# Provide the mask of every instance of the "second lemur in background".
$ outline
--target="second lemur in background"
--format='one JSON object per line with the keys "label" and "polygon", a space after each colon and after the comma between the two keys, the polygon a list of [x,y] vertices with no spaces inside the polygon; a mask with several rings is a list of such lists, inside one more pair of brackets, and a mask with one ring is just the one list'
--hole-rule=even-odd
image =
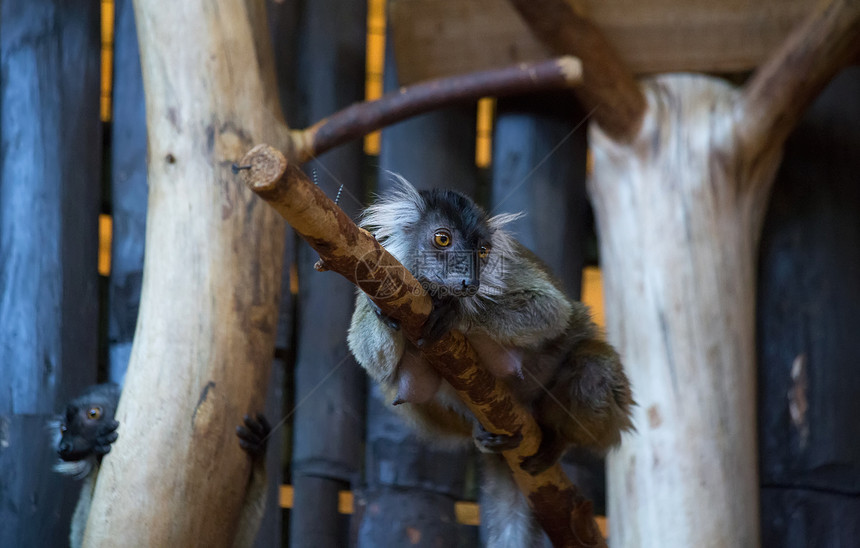
{"label": "second lemur in background", "polygon": [[[544,264],[503,228],[518,215],[490,216],[469,198],[457,192],[442,190],[418,191],[399,176],[397,188],[365,210],[360,223],[424,285],[435,305],[424,327],[422,343],[434,341],[452,329],[461,331],[473,346],[483,366],[508,386],[516,398],[531,410],[543,432],[540,450],[522,464],[525,470],[535,475],[556,463],[570,446],[579,446],[603,452],[619,442],[622,431],[631,429],[630,408],[633,403],[629,384],[617,352],[601,338],[585,304],[567,298]],[[542,545],[542,533],[499,453],[517,446],[519,439],[486,433],[451,388],[402,334],[396,321],[382,315],[365,294],[359,292],[347,340],[356,358],[421,435],[442,444],[473,440],[487,455],[484,472],[482,514],[488,530],[488,546],[522,548]]]}
{"label": "second lemur in background", "polygon": [[[50,425],[56,437],[55,444],[60,460],[54,467],[55,471],[85,481],[72,518],[70,533],[70,548],[80,548],[83,538],[102,457],[110,451],[111,445],[118,437],[117,429],[120,423],[114,419],[121,392],[120,386],[109,383],[91,386],[80,395],[68,403],[64,413]],[[256,419],[246,416],[243,425],[236,428],[240,445],[254,461],[238,532],[234,547],[250,547],[256,535],[265,507],[266,487],[265,453],[270,426],[262,415],[257,415]]]}

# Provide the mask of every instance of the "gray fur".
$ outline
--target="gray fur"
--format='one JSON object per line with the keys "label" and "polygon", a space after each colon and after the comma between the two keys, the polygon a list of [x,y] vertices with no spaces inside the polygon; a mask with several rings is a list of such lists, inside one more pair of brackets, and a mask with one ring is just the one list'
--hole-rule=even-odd
{"label": "gray fur", "polygon": [[480,499],[482,514],[482,531],[487,548],[542,548],[548,544],[548,540],[536,521],[532,518],[531,511],[525,498],[519,490],[514,481],[510,470],[501,455],[481,453],[482,476]]}
{"label": "gray fur", "polygon": [[[585,305],[567,298],[545,266],[503,228],[519,214],[488,217],[472,203],[463,205],[469,209],[460,219],[446,219],[444,212],[463,202],[456,195],[433,211],[427,201],[402,177],[395,174],[396,189],[366,209],[360,222],[417,277],[434,280],[433,262],[420,264],[414,259],[418,249],[424,249],[437,227],[453,227],[467,219],[479,219],[481,234],[490,234],[489,256],[480,270],[479,289],[475,295],[458,297],[453,327],[469,338],[484,368],[505,382],[517,399],[532,409],[544,435],[539,452],[528,460],[527,470],[536,473],[555,463],[572,443],[602,451],[620,441],[620,431],[630,429],[629,408],[633,404],[628,383],[617,354],[606,342],[602,341]],[[422,434],[444,445],[469,442],[475,421],[453,390],[401,334],[379,319],[364,294],[359,291],[347,341],[357,360],[380,385],[389,399],[404,401],[395,409]],[[489,546],[518,548],[542,545],[542,534],[535,534],[537,525],[499,455],[488,455],[482,509],[489,532]]]}

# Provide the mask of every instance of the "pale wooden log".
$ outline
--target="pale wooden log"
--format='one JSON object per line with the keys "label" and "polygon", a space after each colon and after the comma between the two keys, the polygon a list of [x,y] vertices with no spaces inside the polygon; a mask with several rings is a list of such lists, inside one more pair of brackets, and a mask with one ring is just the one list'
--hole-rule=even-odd
{"label": "pale wooden log", "polygon": [[594,125],[589,136],[595,165],[589,185],[598,227],[606,304],[607,334],[623,357],[638,406],[633,410],[637,433],[626,436],[621,448],[608,456],[608,513],[613,546],[624,547],[753,547],[759,538],[755,404],[754,285],[755,248],[768,184],[759,184],[756,192],[744,191],[749,179],[771,182],[780,158],[778,149],[752,163],[733,138],[730,120],[738,92],[724,82],[702,76],[680,75],[660,77],[643,85],[649,106],[640,134],[628,146],[616,144]]}
{"label": "pale wooden log", "polygon": [[234,537],[250,469],[249,458],[239,447],[234,430],[244,414],[262,410],[274,343],[284,230],[283,220],[235,181],[230,166],[253,141],[268,139],[284,142],[262,2],[194,0],[183,2],[141,0],[134,3],[141,47],[148,127],[149,201],[142,300],[133,351],[118,412],[119,438],[103,462],[84,543],[91,546],[230,546]]}
{"label": "pale wooden log", "polygon": [[[786,86],[773,94],[775,104],[768,105],[757,78],[742,92],[717,79],[690,75],[662,76],[643,84],[649,107],[639,134],[628,145],[616,143],[596,125],[590,128],[594,167],[589,185],[600,234],[608,334],[624,357],[639,407],[634,411],[638,434],[626,437],[621,449],[609,456],[609,484],[610,536],[615,546],[757,546],[759,539],[754,332],[754,279],[757,245],[766,201],[781,155],[782,136],[798,118],[796,111],[857,49],[851,50],[856,5],[837,0],[815,10],[771,62],[792,70],[783,60],[798,59],[801,67],[815,67],[808,80],[789,73],[775,78]],[[744,119],[751,98],[768,111],[760,118]],[[768,140],[760,120],[777,121],[763,125],[776,134]]]}
{"label": "pale wooden log", "polygon": [[[404,335],[414,343],[421,337],[421,328],[432,307],[431,299],[411,273],[383,248],[368,231],[361,229],[295,166],[290,164],[278,151],[265,145],[257,145],[243,159],[242,180],[285,218],[299,235],[321,255],[320,264],[348,279],[369,295],[385,314],[399,321]],[[540,441],[540,430],[529,411],[514,399],[504,384],[479,365],[476,354],[461,332],[452,331],[421,350],[429,362],[454,389],[475,416],[488,431],[509,434],[522,434],[522,442],[518,447],[503,453],[518,486],[535,512],[537,519],[555,545],[561,547],[602,547],[605,542],[593,517],[592,506],[567,479],[558,463],[533,477],[520,467],[521,460],[537,451]]]}
{"label": "pale wooden log", "polygon": [[[571,4],[576,6],[601,29],[634,74],[649,74],[673,71],[735,72],[754,69],[777,47],[809,11],[809,0],[731,0],[720,2],[709,0],[650,0],[646,2],[632,2],[628,0],[571,0]],[[390,12],[402,82],[408,85],[422,80],[547,58],[551,52],[534,37],[506,0],[393,0]]]}

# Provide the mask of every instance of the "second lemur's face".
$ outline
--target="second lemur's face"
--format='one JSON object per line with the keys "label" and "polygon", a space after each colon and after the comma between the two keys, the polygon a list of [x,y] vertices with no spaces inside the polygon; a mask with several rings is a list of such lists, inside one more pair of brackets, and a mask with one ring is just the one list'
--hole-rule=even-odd
{"label": "second lemur's face", "polygon": [[426,206],[424,213],[419,221],[409,229],[413,242],[414,255],[410,259],[410,270],[432,295],[442,297],[446,296],[465,297],[477,294],[481,281],[481,271],[486,265],[492,251],[491,246],[492,232],[485,212],[467,197],[455,192],[442,190],[420,191]]}
{"label": "second lemur's face", "polygon": [[88,457],[94,453],[97,443],[97,438],[104,425],[113,420],[113,411],[99,402],[78,401],[68,405],[64,416],[60,423],[61,438],[57,448],[60,458],[65,461],[77,461]]}

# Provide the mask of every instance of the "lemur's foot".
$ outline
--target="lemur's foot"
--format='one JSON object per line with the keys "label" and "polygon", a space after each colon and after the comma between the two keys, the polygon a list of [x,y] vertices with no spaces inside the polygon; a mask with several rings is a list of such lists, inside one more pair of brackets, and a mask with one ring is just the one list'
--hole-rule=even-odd
{"label": "lemur's foot", "polygon": [[475,444],[480,451],[487,453],[498,453],[518,447],[522,440],[522,434],[518,433],[513,435],[492,433],[487,431],[480,424],[476,424],[473,433],[473,437]]}
{"label": "lemur's foot", "polygon": [[566,448],[565,442],[553,431],[542,428],[542,437],[540,446],[535,454],[528,457],[523,458],[520,463],[521,468],[533,476],[539,474],[555,464],[560,459]]}

